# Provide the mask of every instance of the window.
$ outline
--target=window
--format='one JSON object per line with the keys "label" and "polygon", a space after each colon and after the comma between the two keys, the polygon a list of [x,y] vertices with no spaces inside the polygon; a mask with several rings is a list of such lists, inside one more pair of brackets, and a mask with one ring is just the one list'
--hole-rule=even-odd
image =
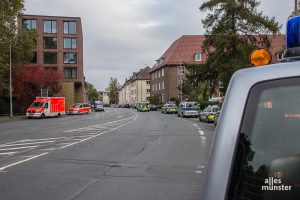
{"label": "window", "polygon": [[44,37],[44,48],[47,49],[57,49],[57,38],[49,37]]}
{"label": "window", "polygon": [[77,68],[64,68],[64,78],[67,79],[77,79]]}
{"label": "window", "polygon": [[36,20],[28,19],[23,19],[23,29],[26,30],[36,30]]}
{"label": "window", "polygon": [[178,69],[178,73],[180,74],[184,74],[185,72],[185,66],[179,66]]}
{"label": "window", "polygon": [[37,52],[33,52],[32,58],[30,63],[32,64],[36,64],[37,62]]}
{"label": "window", "polygon": [[64,48],[67,49],[76,49],[77,47],[77,39],[75,38],[64,38]]}
{"label": "window", "polygon": [[64,24],[64,34],[77,34],[76,26],[76,22],[71,22],[65,21]]}
{"label": "window", "polygon": [[147,89],[147,94],[151,93],[150,92],[150,89]]}
{"label": "window", "polygon": [[162,89],[164,89],[164,80],[162,83]]}
{"label": "window", "polygon": [[[300,78],[291,78],[287,79],[277,80],[259,83],[251,89],[245,110],[245,115],[242,122],[236,155],[233,166],[233,172],[230,183],[229,191],[227,199],[239,199],[243,200],[250,199],[285,199],[294,200],[299,199],[300,188],[296,186],[300,183],[299,167],[300,168],[299,156],[300,148],[299,144],[300,138],[300,109],[299,105],[300,91]],[[283,185],[287,187],[292,186],[291,190],[283,189],[275,189]]]}
{"label": "window", "polygon": [[55,52],[44,52],[44,64],[57,64],[57,53]]}
{"label": "window", "polygon": [[152,87],[152,91],[154,91],[155,87],[153,83]]}
{"label": "window", "polygon": [[160,73],[160,69],[158,72],[158,75],[159,79],[161,74]]}
{"label": "window", "polygon": [[202,61],[202,58],[201,53],[195,53],[195,61]]}
{"label": "window", "polygon": [[67,64],[71,64],[69,63],[73,64],[76,64],[77,62],[77,54],[75,53],[64,53],[64,63]]}
{"label": "window", "polygon": [[149,85],[150,85],[150,81],[146,81],[146,84]]}
{"label": "window", "polygon": [[57,33],[56,25],[56,21],[44,21],[44,33]]}
{"label": "window", "polygon": [[158,90],[162,89],[161,88],[161,83],[159,83],[158,86]]}
{"label": "window", "polygon": [[164,74],[164,68],[162,68],[161,71],[161,75],[163,78]]}

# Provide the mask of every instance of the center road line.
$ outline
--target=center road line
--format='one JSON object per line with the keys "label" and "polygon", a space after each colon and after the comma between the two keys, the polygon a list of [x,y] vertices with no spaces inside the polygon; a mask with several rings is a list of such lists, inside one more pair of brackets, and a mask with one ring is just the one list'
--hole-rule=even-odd
{"label": "center road line", "polygon": [[0,153],[0,155],[12,155],[18,152],[6,152],[4,153]]}
{"label": "center road line", "polygon": [[49,153],[50,152],[46,152],[44,153],[30,157],[26,159],[19,161],[15,163],[13,163],[9,165],[1,167],[0,166],[0,171],[2,171],[10,167],[20,164],[25,162],[39,157],[45,155]]}
{"label": "center road line", "polygon": [[6,146],[8,144],[15,144],[25,142],[39,141],[50,140],[56,140],[65,139],[69,139],[69,137],[58,137],[56,138],[50,138],[36,139],[27,139],[13,142],[7,143],[6,142]]}

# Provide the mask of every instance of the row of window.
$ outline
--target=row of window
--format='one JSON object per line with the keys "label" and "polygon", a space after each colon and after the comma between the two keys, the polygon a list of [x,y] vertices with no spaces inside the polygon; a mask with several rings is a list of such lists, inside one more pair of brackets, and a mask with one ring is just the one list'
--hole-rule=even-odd
{"label": "row of window", "polygon": [[153,80],[157,78],[163,77],[164,75],[164,68],[160,68],[162,69],[156,71],[151,74],[151,80]]}
{"label": "row of window", "polygon": [[[44,37],[44,41],[43,43],[44,45],[43,44],[44,49],[57,49],[57,38],[55,37]],[[75,38],[64,38],[64,49],[77,49],[77,39]]]}
{"label": "row of window", "polygon": [[[53,34],[57,33],[57,21],[55,20],[44,20],[44,33],[48,33]],[[64,34],[77,34],[77,22],[71,21],[64,21]],[[22,24],[23,22],[23,29],[28,30],[36,30],[37,28],[37,24],[36,20],[32,19],[23,19]]]}
{"label": "row of window", "polygon": [[157,84],[153,84],[152,87],[152,91],[156,91],[163,90],[165,89],[164,82],[165,81],[162,82]]}
{"label": "row of window", "polygon": [[[64,78],[67,79],[77,79],[77,68],[75,67],[65,67],[64,70]],[[46,67],[45,69],[49,71],[56,72],[57,72],[57,67]]]}
{"label": "row of window", "polygon": [[[43,55],[44,60],[44,64],[57,64],[57,52],[44,52],[44,57]],[[77,64],[77,53],[64,53],[64,64]],[[34,52],[34,55],[32,59],[31,63],[37,63],[37,54],[38,53]]]}

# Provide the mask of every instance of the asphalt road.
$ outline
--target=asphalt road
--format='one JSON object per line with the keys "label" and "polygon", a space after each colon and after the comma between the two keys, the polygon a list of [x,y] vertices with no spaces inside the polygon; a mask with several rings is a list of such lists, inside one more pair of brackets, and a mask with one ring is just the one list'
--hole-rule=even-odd
{"label": "asphalt road", "polygon": [[175,115],[162,114],[158,112],[139,113],[131,109],[107,109],[106,112],[100,112],[76,116],[65,116],[61,118],[39,119],[23,119],[0,122],[0,199],[11,200],[39,200],[80,200],[84,199],[93,200],[191,200],[199,199],[203,174],[212,140],[214,128],[212,124],[204,123],[192,118],[180,118]]}

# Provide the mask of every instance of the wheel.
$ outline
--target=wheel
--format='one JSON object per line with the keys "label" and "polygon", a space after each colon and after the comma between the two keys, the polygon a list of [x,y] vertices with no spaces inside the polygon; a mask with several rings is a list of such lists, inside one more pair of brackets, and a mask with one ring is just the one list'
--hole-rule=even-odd
{"label": "wheel", "polygon": [[59,112],[57,116],[59,119],[61,116],[61,114]]}
{"label": "wheel", "polygon": [[199,116],[199,121],[203,121],[201,119],[201,116]]}
{"label": "wheel", "polygon": [[78,110],[77,115],[80,115],[80,111],[79,112]]}
{"label": "wheel", "polygon": [[28,117],[28,119],[32,119],[32,117]]}
{"label": "wheel", "polygon": [[41,115],[41,119],[44,119],[45,118],[45,114],[43,112]]}

